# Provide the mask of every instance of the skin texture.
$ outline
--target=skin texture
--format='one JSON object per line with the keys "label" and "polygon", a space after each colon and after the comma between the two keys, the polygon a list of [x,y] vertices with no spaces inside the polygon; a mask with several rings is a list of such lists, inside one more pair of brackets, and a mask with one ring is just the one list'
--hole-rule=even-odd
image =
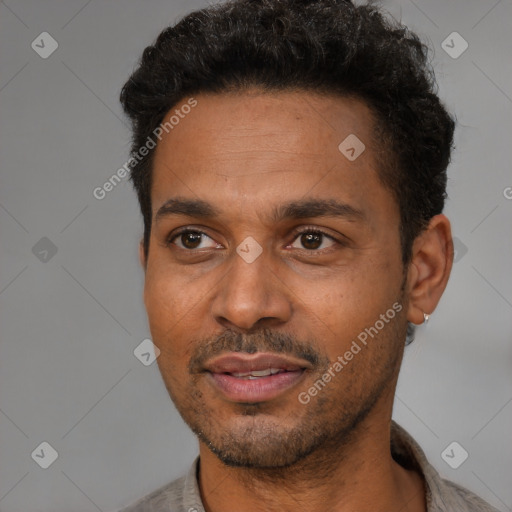
{"label": "skin texture", "polygon": [[[238,93],[196,96],[197,106],[158,144],[154,160],[152,192],[153,223],[147,261],[141,248],[141,260],[145,270],[145,301],[153,340],[162,352],[157,361],[166,386],[181,415],[198,436],[200,444],[200,490],[207,511],[247,511],[425,511],[422,477],[395,464],[389,450],[391,412],[408,320],[418,324],[436,307],[449,277],[453,255],[449,221],[440,214],[414,242],[412,262],[404,269],[401,258],[398,205],[391,192],[380,183],[377,172],[381,153],[372,141],[373,118],[368,107],[360,100],[300,92],[265,93],[255,90]],[[273,399],[249,405],[225,398],[202,368],[211,357],[230,352],[280,352],[296,358],[307,357],[309,363],[298,383]],[[402,308],[307,405],[300,402],[297,394],[308,390],[367,327],[373,326],[395,303]],[[358,211],[358,215],[275,218],[274,211],[285,203],[312,200],[339,201]],[[217,212],[210,217],[159,211],[171,199],[208,202]],[[355,134],[367,147],[355,161],[349,161],[337,147],[350,134]],[[263,252],[249,264],[235,250],[248,237],[255,239]],[[205,235],[177,233],[182,227]],[[326,235],[310,234],[312,228]]]}

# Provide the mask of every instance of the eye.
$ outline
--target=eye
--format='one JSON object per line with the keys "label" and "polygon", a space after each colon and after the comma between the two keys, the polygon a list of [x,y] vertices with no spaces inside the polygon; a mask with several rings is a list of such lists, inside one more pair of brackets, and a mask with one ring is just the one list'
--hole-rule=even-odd
{"label": "eye", "polygon": [[212,248],[220,247],[220,245],[202,231],[186,229],[180,232],[180,233],[172,235],[168,240],[168,245],[173,244],[182,249],[188,250]]}
{"label": "eye", "polygon": [[291,246],[298,249],[314,250],[325,249],[333,246],[336,242],[332,237],[326,234],[321,231],[309,229],[298,234]]}

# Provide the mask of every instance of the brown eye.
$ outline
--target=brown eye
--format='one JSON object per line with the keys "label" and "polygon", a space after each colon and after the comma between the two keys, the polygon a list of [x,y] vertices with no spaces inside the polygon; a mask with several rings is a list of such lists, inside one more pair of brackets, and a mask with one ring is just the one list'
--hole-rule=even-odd
{"label": "brown eye", "polygon": [[211,249],[221,247],[213,239],[203,232],[195,230],[185,230],[169,238],[168,245],[172,244],[182,249],[190,250],[199,249]]}
{"label": "brown eye", "polygon": [[316,249],[321,246],[322,240],[322,235],[317,233],[307,233],[301,235],[301,242],[304,248],[307,249]]}
{"label": "brown eye", "polygon": [[188,232],[180,235],[180,239],[183,246],[188,249],[194,249],[199,246],[201,242],[202,234],[195,232]]}
{"label": "brown eye", "polygon": [[299,249],[312,250],[325,249],[332,246],[335,242],[333,238],[326,234],[318,231],[310,231],[312,230],[299,233],[295,241],[293,242],[292,247]]}

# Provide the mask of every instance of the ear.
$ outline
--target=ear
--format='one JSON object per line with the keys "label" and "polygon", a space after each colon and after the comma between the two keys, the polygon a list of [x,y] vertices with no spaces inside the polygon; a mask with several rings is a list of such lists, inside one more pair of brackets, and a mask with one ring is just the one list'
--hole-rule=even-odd
{"label": "ear", "polygon": [[437,305],[446,287],[452,268],[454,253],[450,222],[444,215],[436,215],[431,220],[426,230],[421,233],[415,240],[413,244],[411,261],[408,268],[407,285],[409,296],[409,303],[407,315],[407,319],[411,322],[418,325],[424,323],[424,313],[431,315]]}
{"label": "ear", "polygon": [[144,270],[146,270],[147,264],[147,262],[144,249],[144,239],[141,239],[140,243],[139,244],[139,259],[140,263]]}

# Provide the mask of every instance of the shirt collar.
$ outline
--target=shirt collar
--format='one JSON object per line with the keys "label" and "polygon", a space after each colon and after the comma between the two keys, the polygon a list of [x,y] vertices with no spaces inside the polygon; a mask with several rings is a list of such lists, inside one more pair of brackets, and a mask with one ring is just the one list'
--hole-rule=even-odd
{"label": "shirt collar", "polygon": [[[434,468],[428,461],[425,454],[419,445],[406,430],[392,420],[391,425],[391,451],[393,459],[404,468],[417,471],[422,477],[425,483],[427,512],[434,512],[446,510],[446,504],[443,499],[447,491],[445,482]],[[199,460],[199,455],[194,461],[185,479],[183,498],[183,504],[185,512],[205,512],[201,499],[198,482]]]}

